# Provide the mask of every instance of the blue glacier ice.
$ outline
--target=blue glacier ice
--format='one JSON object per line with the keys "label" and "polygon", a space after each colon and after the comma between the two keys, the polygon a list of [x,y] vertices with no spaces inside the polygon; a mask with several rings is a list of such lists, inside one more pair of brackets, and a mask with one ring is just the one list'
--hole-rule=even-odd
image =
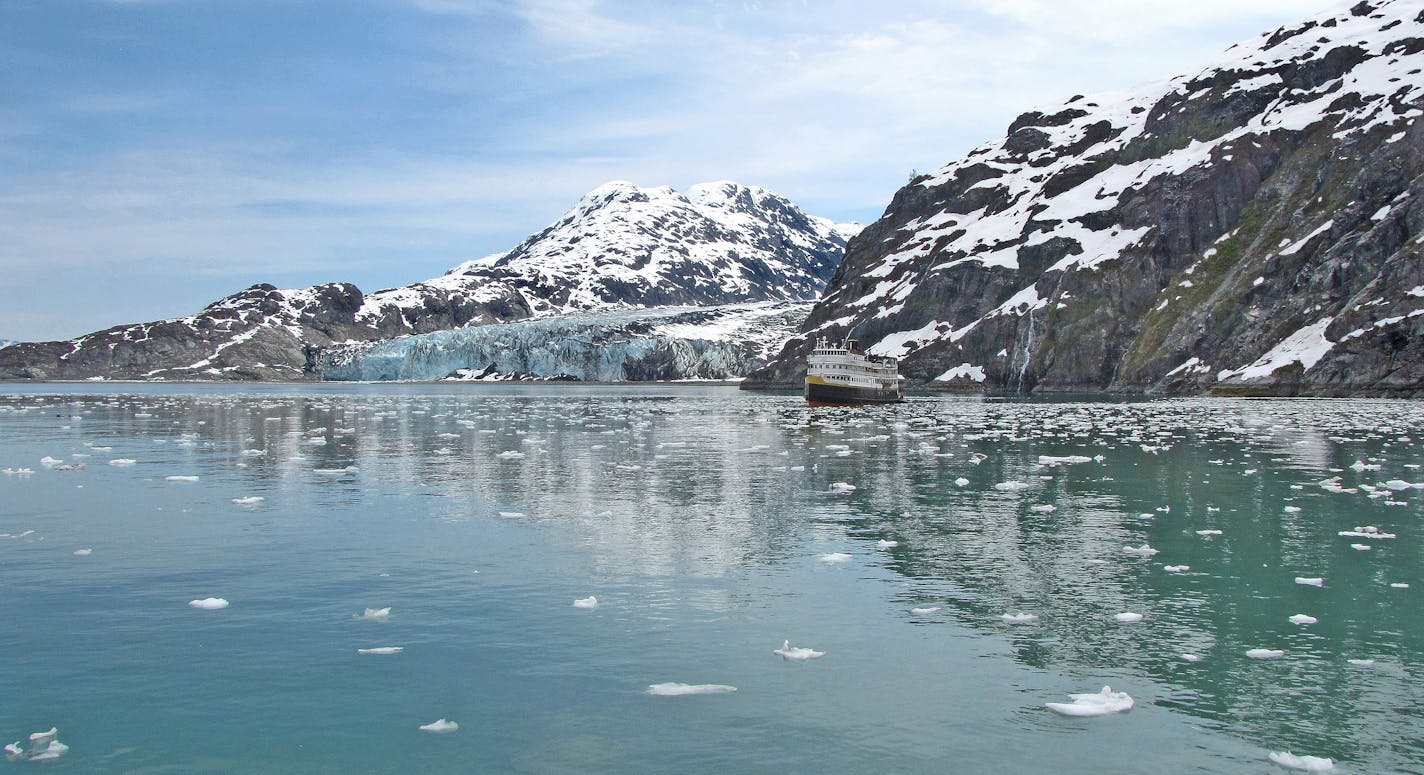
{"label": "blue glacier ice", "polygon": [[338,345],[321,349],[312,359],[323,379],[339,381],[421,381],[451,378],[570,378],[585,381],[624,381],[738,378],[764,363],[791,336],[809,311],[808,303],[759,303],[706,307],[674,307],[622,310],[535,318],[516,322],[470,327],[368,343]]}

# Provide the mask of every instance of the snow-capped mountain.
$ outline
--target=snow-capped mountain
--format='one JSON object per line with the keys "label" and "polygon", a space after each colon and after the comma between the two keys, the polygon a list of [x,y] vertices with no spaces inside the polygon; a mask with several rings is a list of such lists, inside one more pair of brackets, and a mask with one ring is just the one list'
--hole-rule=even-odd
{"label": "snow-capped mountain", "polygon": [[851,242],[844,263],[801,331],[768,368],[751,376],[745,386],[796,384],[815,338],[854,336],[876,353],[903,357],[902,370],[920,384],[1001,390],[1102,390],[1424,394],[1424,126],[1424,4],[1417,0],[1361,2],[1233,47],[1216,63],[1197,73],[1112,98],[1083,98],[1018,117],[1005,134],[931,175],[919,176],[898,192],[883,217]]}
{"label": "snow-capped mountain", "polygon": [[0,378],[71,379],[98,377],[129,379],[316,379],[312,361],[321,348],[545,316],[610,310],[812,300],[838,265],[847,241],[860,227],[806,215],[789,201],[764,189],[725,182],[697,185],[686,196],[666,187],[643,188],[617,181],[591,191],[561,219],[508,252],[463,264],[438,278],[368,294],[347,282],[286,290],[262,283],[216,302],[192,317],[111,328],[66,342],[20,344],[0,351]]}

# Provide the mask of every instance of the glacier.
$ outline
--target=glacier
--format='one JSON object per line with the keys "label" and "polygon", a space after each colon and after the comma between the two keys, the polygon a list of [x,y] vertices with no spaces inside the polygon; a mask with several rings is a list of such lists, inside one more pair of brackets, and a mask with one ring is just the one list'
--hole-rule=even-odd
{"label": "glacier", "polygon": [[468,327],[375,342],[348,343],[319,348],[312,354],[313,367],[324,381],[430,381],[446,379],[559,379],[606,382],[662,380],[736,380],[767,362],[803,322],[811,307],[811,302],[764,302],[710,307],[671,307],[582,313],[535,318],[515,322]]}

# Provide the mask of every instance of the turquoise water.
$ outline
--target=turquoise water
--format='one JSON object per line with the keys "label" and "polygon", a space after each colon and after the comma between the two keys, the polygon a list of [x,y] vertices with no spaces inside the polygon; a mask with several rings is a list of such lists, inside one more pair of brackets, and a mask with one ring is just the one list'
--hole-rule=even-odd
{"label": "turquoise water", "polygon": [[[455,386],[72,386],[9,387],[0,396],[0,469],[0,500],[0,734],[6,743],[54,726],[71,751],[48,765],[18,761],[0,767],[82,772],[1085,772],[1284,772],[1266,758],[1273,751],[1337,758],[1340,772],[1424,772],[1424,724],[1421,523],[1424,405],[1403,402],[1198,400],[1142,403],[1050,403],[939,399],[866,410],[806,409],[799,399],[714,388]],[[1105,685],[1133,696],[1131,711],[1098,718],[1064,718],[1044,706]],[[665,697],[645,693],[659,682],[736,686],[736,693]],[[821,659],[787,661],[771,653],[785,640],[826,653]],[[418,730],[441,717],[460,724],[452,735]],[[1371,525],[1395,539],[1337,535]],[[231,601],[220,611],[188,606],[208,596]],[[1005,624],[1004,613],[1034,613],[1034,624]],[[1284,651],[1277,660],[1247,658],[1257,647]],[[386,622],[357,616],[390,606]]]}

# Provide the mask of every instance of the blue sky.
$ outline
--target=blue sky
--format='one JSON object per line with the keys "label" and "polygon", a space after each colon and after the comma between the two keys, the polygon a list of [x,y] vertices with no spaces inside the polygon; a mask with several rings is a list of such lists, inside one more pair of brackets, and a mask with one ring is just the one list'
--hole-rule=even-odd
{"label": "blue sky", "polygon": [[1340,3],[1321,0],[972,0],[685,2],[565,0],[0,0],[0,338],[64,339],[112,325],[190,314],[226,294],[261,281],[291,288],[340,279],[370,291],[432,277],[465,260],[508,249],[555,219],[594,186],[616,179],[683,189],[696,182],[726,179],[769,187],[819,216],[873,222],[912,170],[933,171],[1001,132],[1017,113],[1078,94],[1113,91],[1195,70],[1232,43]]}

